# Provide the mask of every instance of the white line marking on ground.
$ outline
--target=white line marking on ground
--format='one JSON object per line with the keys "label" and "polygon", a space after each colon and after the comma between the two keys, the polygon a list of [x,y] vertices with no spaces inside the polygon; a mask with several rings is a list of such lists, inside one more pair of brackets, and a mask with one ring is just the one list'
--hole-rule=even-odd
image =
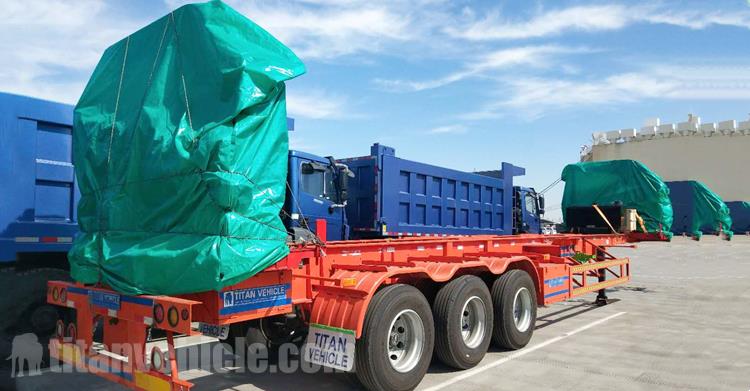
{"label": "white line marking on ground", "polygon": [[422,391],[436,391],[471,377],[477,374],[493,368],[525,355],[572,336],[627,313],[625,312],[620,312],[592,322],[588,324],[559,336],[555,337],[533,346],[519,350],[499,360],[465,371],[459,375],[454,377],[449,380],[425,389]]}

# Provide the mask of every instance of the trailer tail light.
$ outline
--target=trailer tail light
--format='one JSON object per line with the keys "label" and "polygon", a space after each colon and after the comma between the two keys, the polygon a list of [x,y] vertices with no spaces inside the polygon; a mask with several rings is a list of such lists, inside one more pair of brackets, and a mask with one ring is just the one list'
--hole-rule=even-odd
{"label": "trailer tail light", "polygon": [[58,287],[53,287],[52,292],[52,297],[55,302],[59,301],[60,293]]}
{"label": "trailer tail light", "polygon": [[192,314],[191,309],[192,302],[180,299],[175,299],[171,300],[155,300],[153,307],[153,317],[152,326],[164,330],[187,334],[191,333],[191,318]]}
{"label": "trailer tail light", "polygon": [[167,319],[169,326],[174,328],[178,325],[179,321],[179,315],[178,311],[174,306],[170,306],[167,313]]}
{"label": "trailer tail light", "polygon": [[165,357],[163,352],[156,346],[154,346],[151,351],[150,357],[150,361],[151,369],[160,373],[164,367]]}
{"label": "trailer tail light", "polygon": [[60,288],[60,295],[59,293],[60,298],[60,302],[64,304],[67,302],[67,292],[65,288]]}
{"label": "trailer tail light", "polygon": [[157,304],[154,306],[153,313],[154,321],[158,324],[162,323],[164,320],[164,308],[161,304]]}

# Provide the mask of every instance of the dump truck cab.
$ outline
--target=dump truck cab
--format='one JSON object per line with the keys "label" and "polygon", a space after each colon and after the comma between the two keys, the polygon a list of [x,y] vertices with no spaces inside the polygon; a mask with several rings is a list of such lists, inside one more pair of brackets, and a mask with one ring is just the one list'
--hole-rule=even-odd
{"label": "dump truck cab", "polygon": [[542,233],[541,221],[541,217],[544,213],[544,197],[536,192],[534,188],[515,186],[514,189],[514,234],[529,233],[539,234]]}
{"label": "dump truck cab", "polygon": [[337,162],[331,157],[322,157],[299,151],[289,151],[288,184],[286,202],[282,214],[286,226],[296,241],[310,242],[315,240],[315,220],[325,220],[327,228],[326,237],[330,240],[345,240],[349,238],[349,228],[345,211],[348,195],[348,179],[351,173],[346,165]]}

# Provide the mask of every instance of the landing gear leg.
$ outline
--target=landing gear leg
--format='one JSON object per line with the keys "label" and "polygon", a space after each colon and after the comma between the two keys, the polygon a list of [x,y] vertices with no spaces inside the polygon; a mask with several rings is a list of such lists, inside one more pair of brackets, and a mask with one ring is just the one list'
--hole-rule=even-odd
{"label": "landing gear leg", "polygon": [[[606,289],[600,289],[598,293],[595,303],[598,306],[603,306],[608,304],[608,298],[606,294]],[[598,271],[598,280],[600,283],[606,281],[606,269],[602,269]],[[601,250],[597,250],[596,257],[596,261],[604,261],[604,254]]]}

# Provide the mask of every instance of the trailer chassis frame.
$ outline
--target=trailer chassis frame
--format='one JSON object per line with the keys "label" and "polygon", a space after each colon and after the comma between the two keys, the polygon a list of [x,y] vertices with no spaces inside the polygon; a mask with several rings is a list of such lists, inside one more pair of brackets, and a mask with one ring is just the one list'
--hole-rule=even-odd
{"label": "trailer chassis frame", "polygon": [[[354,331],[357,338],[361,337],[365,313],[374,294],[385,285],[405,283],[417,286],[423,281],[439,285],[463,274],[473,274],[489,278],[517,268],[527,272],[535,283],[538,305],[547,305],[597,291],[597,304],[607,304],[605,289],[630,281],[629,259],[612,256],[606,248],[626,245],[627,237],[615,234],[595,235],[563,234],[551,235],[418,237],[414,238],[328,242],[321,245],[293,247],[286,258],[249,279],[218,292],[206,292],[173,296],[124,296],[105,287],[88,287],[78,283],[55,281],[49,283],[47,299],[49,303],[76,309],[75,323],[58,325],[58,336],[49,343],[52,357],[133,389],[146,390],[190,390],[192,383],[179,379],[174,340],[176,334],[195,335],[194,322],[227,325],[265,317],[292,313],[296,308],[304,313],[307,323]],[[268,307],[230,313],[221,301],[224,293],[244,289],[272,286],[286,286],[286,299]],[[151,363],[146,358],[146,334],[149,327],[167,331],[168,354],[151,351]],[[104,322],[104,339],[99,343],[93,342],[93,327],[98,318]],[[587,262],[576,261],[573,256],[580,253],[591,256]]]}

